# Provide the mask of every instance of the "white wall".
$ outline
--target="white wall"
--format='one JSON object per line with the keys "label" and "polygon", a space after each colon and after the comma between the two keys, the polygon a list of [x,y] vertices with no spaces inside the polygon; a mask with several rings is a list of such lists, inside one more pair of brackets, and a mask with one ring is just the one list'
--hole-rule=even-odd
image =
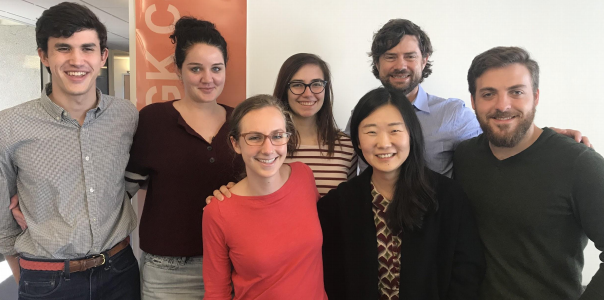
{"label": "white wall", "polygon": [[[369,51],[373,34],[388,20],[394,18],[407,18],[419,25],[427,32],[435,49],[433,73],[423,84],[426,92],[444,97],[455,97],[463,99],[470,105],[466,77],[468,68],[474,56],[494,46],[520,46],[528,50],[541,66],[540,89],[540,102],[536,119],[537,125],[578,129],[588,136],[598,148],[604,148],[604,120],[601,116],[604,106],[604,99],[598,93],[604,79],[604,60],[600,53],[604,46],[604,23],[602,19],[604,1],[596,0],[569,2],[565,0],[539,1],[513,0],[407,1],[397,0],[387,1],[329,0],[286,1],[248,0],[248,95],[272,92],[279,68],[286,58],[298,52],[308,52],[318,54],[331,65],[335,98],[334,115],[340,127],[345,126],[351,110],[362,95],[379,84],[370,71]],[[586,252],[584,283],[589,282],[599,265],[598,252],[591,243]]]}
{"label": "white wall", "polygon": [[3,25],[6,24],[15,24],[10,22],[2,21],[0,27],[0,111],[32,99],[40,98],[41,92],[40,62],[37,52],[37,48],[35,38],[35,28],[31,26],[19,25]]}

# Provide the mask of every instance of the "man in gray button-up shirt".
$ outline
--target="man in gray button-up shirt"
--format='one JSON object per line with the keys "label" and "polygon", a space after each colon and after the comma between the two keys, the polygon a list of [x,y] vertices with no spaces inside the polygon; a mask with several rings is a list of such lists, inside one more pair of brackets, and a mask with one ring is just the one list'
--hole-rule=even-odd
{"label": "man in gray button-up shirt", "polygon": [[[39,98],[0,112],[0,252],[6,256],[16,277],[23,281],[26,273],[20,274],[15,256],[19,255],[22,260],[78,260],[106,252],[122,242],[136,226],[136,216],[125,191],[124,173],[138,119],[138,111],[129,101],[104,95],[96,88],[96,79],[107,58],[106,30],[93,13],[85,7],[71,3],[62,3],[45,11],[36,24],[38,51],[42,62],[52,75],[52,83],[47,85]],[[9,209],[9,199],[16,194],[19,196],[20,207],[28,226],[26,230],[20,229]],[[111,273],[106,273],[104,281],[96,282],[96,287],[82,288],[82,295],[103,287]],[[25,284],[20,284],[20,295],[39,296]],[[60,295],[60,291],[44,298],[79,297],[77,292],[69,291],[69,295]],[[108,264],[98,268],[108,270],[116,266],[116,262],[107,257]],[[69,281],[69,270],[61,270],[61,274]],[[77,282],[73,275],[87,272],[71,273],[72,283]],[[90,276],[91,285],[95,285],[91,273],[84,276]],[[129,264],[136,261],[132,255]],[[132,277],[139,277],[137,272]]]}

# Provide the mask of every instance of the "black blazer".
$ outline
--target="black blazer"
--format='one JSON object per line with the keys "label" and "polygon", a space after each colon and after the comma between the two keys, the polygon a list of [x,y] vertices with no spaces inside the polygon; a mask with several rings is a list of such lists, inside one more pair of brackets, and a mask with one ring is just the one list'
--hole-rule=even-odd
{"label": "black blazer", "polygon": [[[481,243],[473,214],[467,198],[459,184],[444,176],[430,171],[431,178],[440,207],[436,212],[426,215],[421,229],[401,234],[401,250],[400,299],[410,300],[419,299],[461,299],[465,300],[478,299],[479,287],[485,272],[485,264]],[[325,288],[330,300],[345,299],[358,299],[363,300],[378,299],[378,259],[376,230],[372,208],[371,183],[372,170],[370,166],[359,176],[341,184],[336,189],[332,190],[318,202],[318,210],[324,237],[323,251]]]}

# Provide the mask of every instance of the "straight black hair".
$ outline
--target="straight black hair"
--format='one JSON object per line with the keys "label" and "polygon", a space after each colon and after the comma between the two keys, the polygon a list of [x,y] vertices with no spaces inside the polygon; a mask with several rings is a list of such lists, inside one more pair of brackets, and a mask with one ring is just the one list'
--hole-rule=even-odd
{"label": "straight black hair", "polygon": [[395,186],[393,198],[388,206],[386,214],[387,218],[386,222],[394,234],[403,231],[411,231],[422,227],[423,219],[426,214],[438,210],[438,203],[434,195],[434,189],[430,176],[431,172],[426,166],[424,155],[424,139],[420,124],[413,107],[410,102],[403,93],[397,90],[380,87],[369,92],[362,97],[354,109],[351,120],[351,139],[357,155],[367,162],[359,146],[359,124],[377,109],[385,105],[391,105],[397,108],[403,118],[409,137],[410,149],[408,157],[400,167],[398,179]]}

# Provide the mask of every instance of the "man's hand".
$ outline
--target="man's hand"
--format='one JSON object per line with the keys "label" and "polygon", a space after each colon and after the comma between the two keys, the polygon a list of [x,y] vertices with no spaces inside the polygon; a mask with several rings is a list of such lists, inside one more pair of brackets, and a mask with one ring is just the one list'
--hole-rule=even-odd
{"label": "man's hand", "polygon": [[10,203],[9,208],[10,209],[12,213],[14,218],[17,222],[23,231],[27,228],[27,224],[25,220],[24,216],[20,209],[19,205],[19,201],[18,194],[16,194],[10,199]]}
{"label": "man's hand", "polygon": [[207,197],[206,200],[206,204],[210,203],[212,198],[215,197],[220,201],[223,201],[225,196],[230,199],[231,195],[230,190],[235,184],[234,182],[230,182],[225,186],[221,186],[219,190],[214,190],[213,195]]}
{"label": "man's hand", "polygon": [[580,131],[576,130],[568,129],[561,129],[553,127],[548,127],[551,129],[556,132],[556,133],[565,135],[572,138],[579,143],[584,143],[587,147],[594,148],[592,144],[590,142],[588,137],[587,136],[583,136]]}
{"label": "man's hand", "polygon": [[15,279],[18,285],[20,278],[20,269],[18,261],[17,256],[13,255],[6,255],[5,258],[9,265]]}

